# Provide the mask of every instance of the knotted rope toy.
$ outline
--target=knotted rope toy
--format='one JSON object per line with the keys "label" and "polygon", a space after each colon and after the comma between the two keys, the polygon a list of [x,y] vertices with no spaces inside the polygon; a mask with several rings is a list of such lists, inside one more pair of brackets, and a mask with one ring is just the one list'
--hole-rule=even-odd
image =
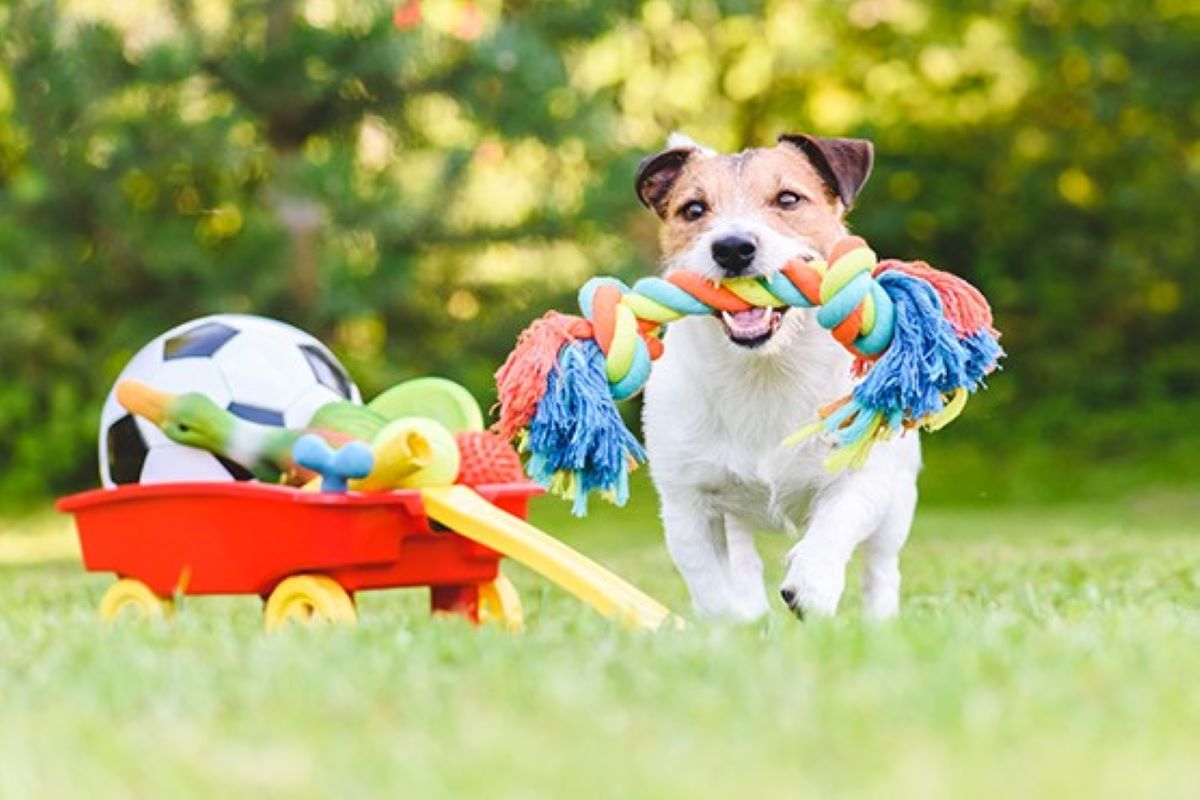
{"label": "knotted rope toy", "polygon": [[784,440],[792,445],[821,432],[837,446],[825,464],[831,470],[864,465],[874,444],[909,429],[939,430],[954,419],[1003,355],[986,298],[966,281],[921,262],[881,261],[860,237],[845,237],[834,246],[828,261],[794,259],[773,275],[730,278],[718,284],[686,270],[640,280],[631,288],[611,277],[588,280],[578,295],[582,317],[551,311],[528,327],[496,376],[499,401],[498,434],[517,439],[530,455],[526,468],[531,477],[574,503],[575,514],[586,514],[588,496],[594,489],[620,505],[628,499],[628,471],[645,460],[644,450],[622,420],[614,401],[637,395],[650,376],[651,364],[664,352],[660,336],[666,324],[682,318],[768,307],[816,308],[817,321],[855,356],[853,371],[860,379],[850,394],[820,409],[817,420]]}

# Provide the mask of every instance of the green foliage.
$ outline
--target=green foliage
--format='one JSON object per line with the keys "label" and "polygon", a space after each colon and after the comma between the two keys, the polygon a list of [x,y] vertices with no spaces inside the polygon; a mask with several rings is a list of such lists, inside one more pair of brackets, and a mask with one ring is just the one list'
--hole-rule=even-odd
{"label": "green foliage", "polygon": [[880,157],[854,223],[882,254],[925,259],[976,280],[992,298],[1011,358],[972,433],[946,434],[1011,449],[1014,420],[1030,430],[1071,430],[1081,452],[1102,455],[1113,437],[1138,445],[1139,419],[1097,443],[1085,423],[1123,409],[1166,409],[1200,389],[1200,349],[1189,312],[1200,300],[1193,216],[1200,193],[1200,111],[1190,86],[1200,70],[1200,12],[1180,0],[1125,5],[1099,1],[995,0],[972,8],[913,0],[800,3],[574,3],[424,2],[419,24],[393,23],[394,4],[327,0],[89,4],[17,0],[0,9],[0,351],[0,497],[40,496],[93,483],[94,420],[110,382],[129,355],[158,332],[191,316],[217,311],[246,311],[282,317],[330,341],[369,394],[405,377],[435,373],[458,379],[488,399],[490,378],[522,324],[551,305],[570,306],[573,289],[590,273],[646,271],[654,261],[654,221],[635,201],[630,186],[635,163],[677,127],[725,149],[767,143],[785,129],[872,137]]}

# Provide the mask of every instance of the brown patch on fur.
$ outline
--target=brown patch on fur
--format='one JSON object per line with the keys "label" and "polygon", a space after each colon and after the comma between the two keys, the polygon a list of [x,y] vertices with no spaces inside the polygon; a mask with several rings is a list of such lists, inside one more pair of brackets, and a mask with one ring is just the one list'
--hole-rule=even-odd
{"label": "brown patch on fur", "polygon": [[[703,234],[717,217],[757,215],[782,234],[806,239],[824,255],[841,235],[844,208],[831,187],[803,153],[789,143],[774,147],[753,149],[731,155],[706,156],[698,152],[688,158],[661,202],[664,223],[660,236],[663,254],[668,259],[687,249],[697,237]],[[703,202],[709,210],[699,220],[689,221],[681,213],[693,201]],[[800,203],[790,208],[781,207],[776,200],[786,190],[801,197]]]}

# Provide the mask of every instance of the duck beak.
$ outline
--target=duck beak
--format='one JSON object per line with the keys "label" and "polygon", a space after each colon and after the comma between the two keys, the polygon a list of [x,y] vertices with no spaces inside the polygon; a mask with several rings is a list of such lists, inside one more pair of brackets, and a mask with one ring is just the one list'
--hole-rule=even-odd
{"label": "duck beak", "polygon": [[116,398],[121,405],[131,413],[144,418],[160,427],[164,424],[168,408],[177,399],[175,395],[161,391],[135,380],[123,380],[116,386]]}

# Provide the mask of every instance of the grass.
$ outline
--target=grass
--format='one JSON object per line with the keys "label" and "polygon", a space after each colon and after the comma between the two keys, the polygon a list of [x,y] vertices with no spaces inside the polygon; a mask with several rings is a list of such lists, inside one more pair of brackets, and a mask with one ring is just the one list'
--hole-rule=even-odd
{"label": "grass", "polygon": [[[530,625],[519,637],[426,615],[420,592],[364,594],[358,628],[297,630],[266,637],[253,599],[192,599],[171,625],[127,624],[108,631],[97,624],[94,608],[109,578],[81,573],[65,521],[43,515],[0,524],[0,797],[256,796],[567,797],[1186,797],[1200,784],[1196,734],[1200,724],[1200,494],[1173,488],[1085,505],[922,510],[905,558],[906,612],[894,623],[873,626],[857,619],[854,592],[839,619],[800,624],[777,612],[767,624],[748,628],[704,627],[649,636],[617,630],[527,572],[509,569],[523,592]],[[540,502],[536,520],[681,610],[687,600],[660,543],[650,491],[639,485],[637,507],[573,522],[551,501]],[[766,541],[772,581],[779,579],[785,541]]]}

